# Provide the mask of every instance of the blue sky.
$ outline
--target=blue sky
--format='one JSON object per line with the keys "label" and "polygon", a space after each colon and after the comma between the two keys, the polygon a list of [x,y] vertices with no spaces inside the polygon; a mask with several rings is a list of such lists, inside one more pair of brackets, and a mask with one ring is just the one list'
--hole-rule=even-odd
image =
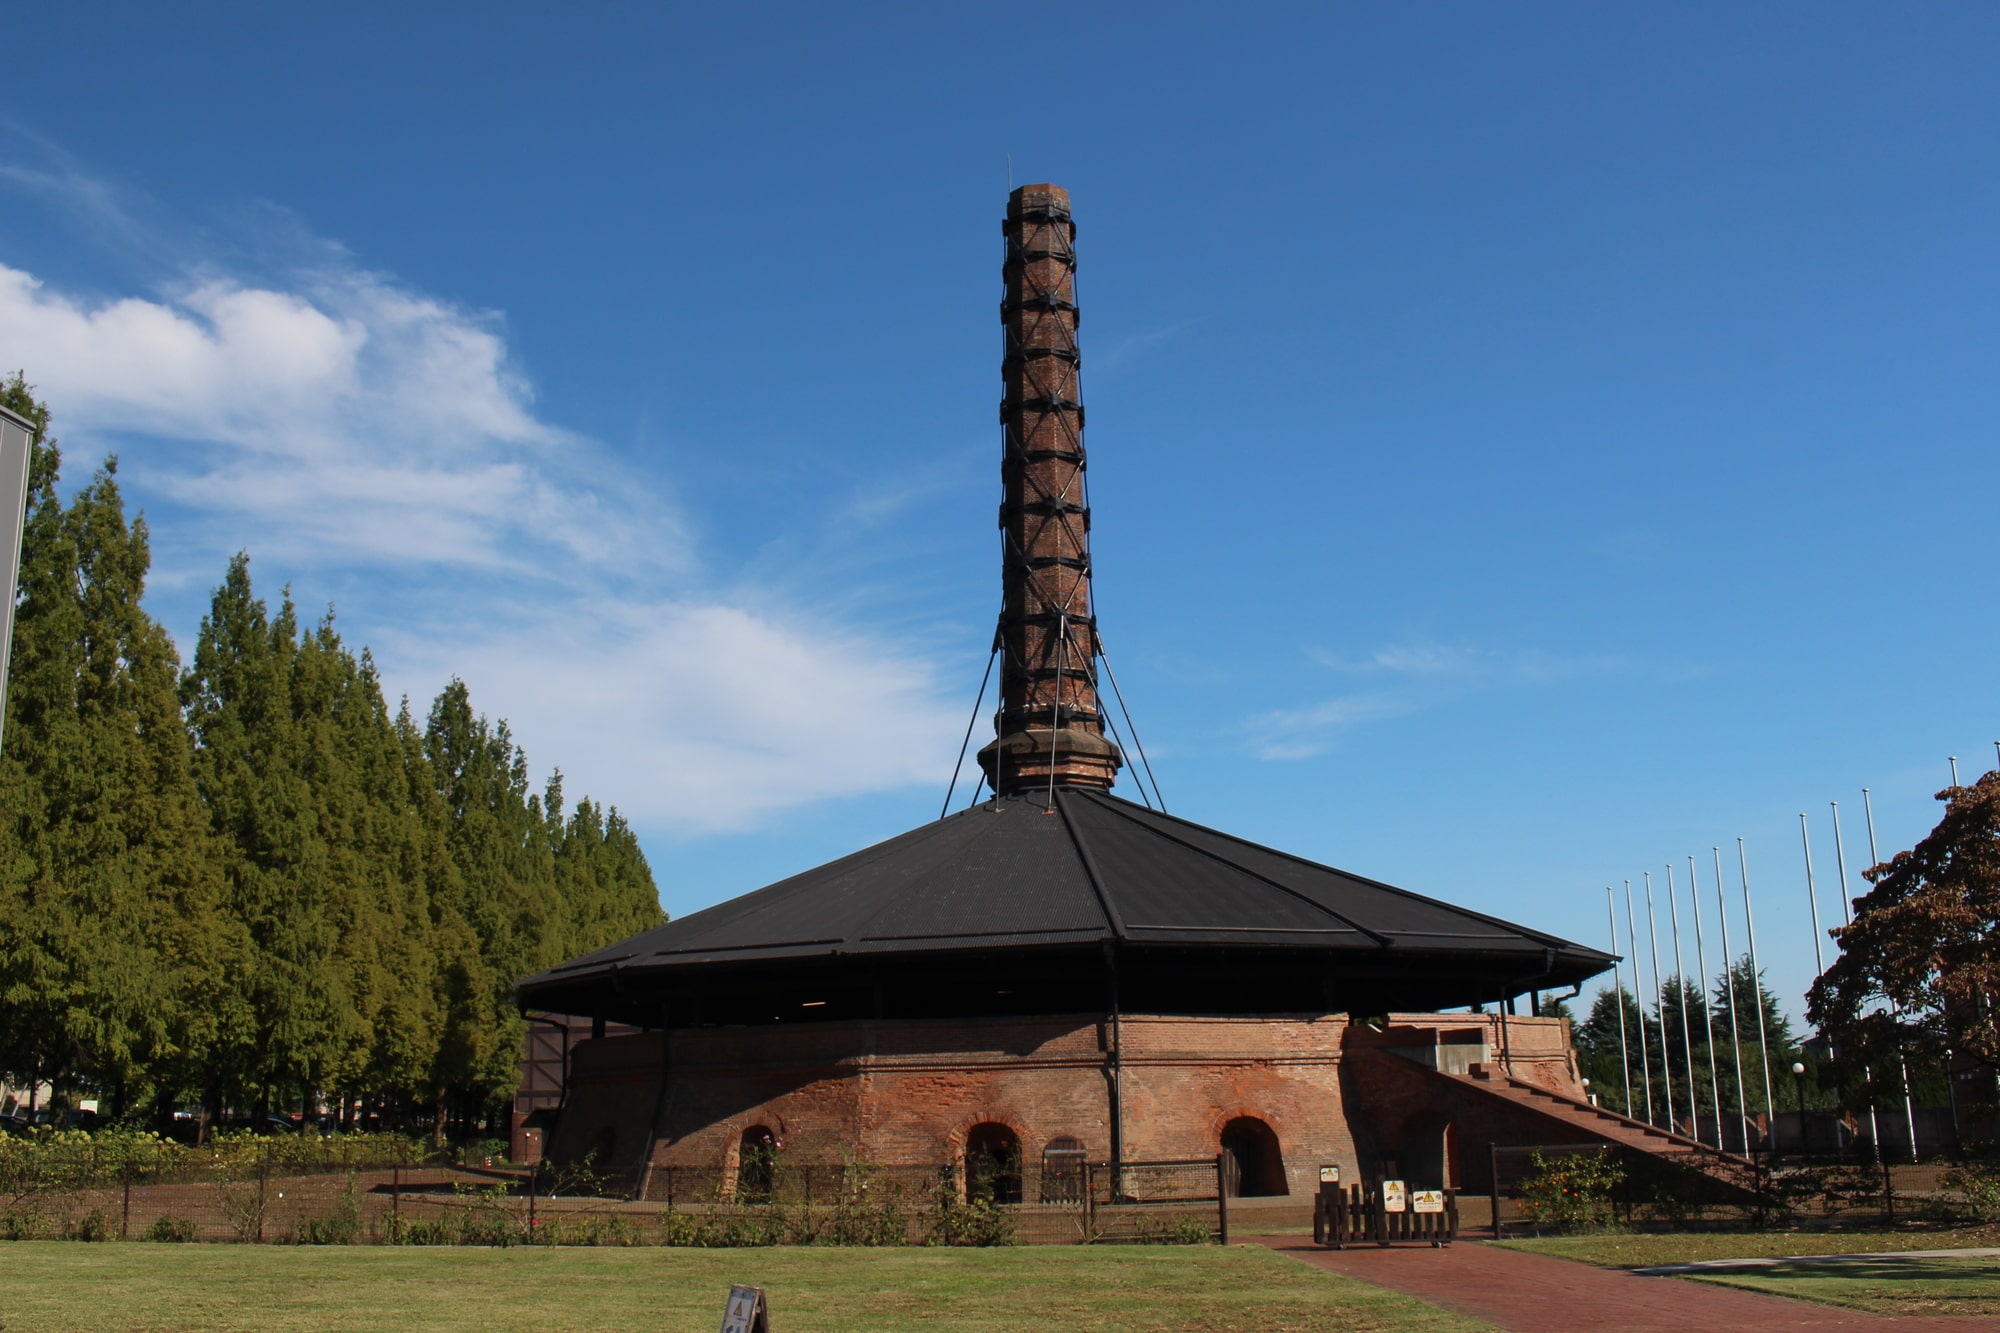
{"label": "blue sky", "polygon": [[523,738],[534,766],[631,812],[673,912],[687,912],[935,816],[998,609],[998,226],[1009,178],[1068,186],[1078,214],[1099,604],[1106,641],[1174,812],[1434,895],[1604,944],[1603,886],[1699,854],[1709,904],[1708,847],[1747,838],[1766,963],[1788,997],[1811,975],[1796,813],[1810,810],[1823,892],[1834,883],[1827,801],[1841,801],[1851,874],[1866,861],[1859,788],[1870,786],[1887,848],[1921,835],[1954,752],[1970,775],[1992,766],[1999,629],[1985,560],[2000,486],[2000,118],[1992,113],[2000,13],[1981,5],[888,6],[215,8],[194,14],[77,3],[12,15],[0,107],[0,362],[25,369],[56,411],[74,479],[110,450],[156,531],[155,609],[186,647],[230,551],[248,548],[262,589],[326,605],[421,705],[455,672]]}

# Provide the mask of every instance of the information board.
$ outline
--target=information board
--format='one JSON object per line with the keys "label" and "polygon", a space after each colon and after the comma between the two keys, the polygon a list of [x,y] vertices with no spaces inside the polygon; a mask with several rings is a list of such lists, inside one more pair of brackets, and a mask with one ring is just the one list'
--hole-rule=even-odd
{"label": "information board", "polygon": [[730,1292],[720,1333],[771,1333],[765,1291],[755,1286],[733,1285]]}

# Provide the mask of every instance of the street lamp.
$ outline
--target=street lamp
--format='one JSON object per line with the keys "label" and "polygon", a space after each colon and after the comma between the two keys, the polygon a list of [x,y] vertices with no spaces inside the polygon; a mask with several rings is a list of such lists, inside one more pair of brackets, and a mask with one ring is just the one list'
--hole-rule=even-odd
{"label": "street lamp", "polygon": [[1807,1149],[1807,1131],[1803,1106],[1805,1065],[1801,1062],[1793,1062],[1792,1069],[1795,1081],[1795,1095],[1799,1121],[1800,1147],[1801,1154]]}

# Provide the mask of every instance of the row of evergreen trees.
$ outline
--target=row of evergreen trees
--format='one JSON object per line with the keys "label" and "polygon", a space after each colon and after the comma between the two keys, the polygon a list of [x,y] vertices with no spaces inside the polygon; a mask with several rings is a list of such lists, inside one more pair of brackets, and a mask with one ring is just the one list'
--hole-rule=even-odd
{"label": "row of evergreen trees", "polygon": [[[1943,1097],[1942,1071],[1888,1060],[1866,1068],[1854,1059],[1836,1060],[1822,1042],[1802,1041],[1746,954],[1711,979],[1706,995],[1696,979],[1678,976],[1664,979],[1657,998],[1636,996],[1623,985],[1601,991],[1574,1033],[1579,1069],[1604,1107],[1665,1126],[1669,1120],[1686,1133],[1691,1092],[1701,1125],[1710,1126],[1719,1095],[1725,1121],[1742,1111],[1757,1117],[1770,1105],[1777,1110],[1827,1110],[1842,1106],[1900,1106],[1906,1076],[1915,1098]],[[1649,1074],[1653,1102],[1648,1114],[1647,1087]],[[1795,1063],[1806,1066],[1803,1076],[1792,1073]],[[1761,1041],[1758,1016],[1760,997],[1763,1014]],[[1740,1059],[1743,1089],[1736,1083]]]}
{"label": "row of evergreen trees", "polygon": [[509,989],[515,979],[663,920],[649,866],[625,820],[586,799],[567,809],[559,774],[538,794],[506,726],[476,714],[463,683],[452,680],[421,720],[387,704],[370,653],[351,651],[328,616],[302,627],[288,592],[275,612],[253,592],[247,555],[232,559],[187,666],[141,604],[151,560],[144,517],[127,520],[112,459],[65,504],[57,493],[61,453],[46,435],[47,413],[17,373],[0,400],[42,427],[33,456],[0,769],[0,1068],[11,1080],[98,1092],[106,1111],[297,1107],[330,1097],[348,1111],[423,1116],[441,1137],[451,1117],[471,1118],[513,1089],[523,1027]]}

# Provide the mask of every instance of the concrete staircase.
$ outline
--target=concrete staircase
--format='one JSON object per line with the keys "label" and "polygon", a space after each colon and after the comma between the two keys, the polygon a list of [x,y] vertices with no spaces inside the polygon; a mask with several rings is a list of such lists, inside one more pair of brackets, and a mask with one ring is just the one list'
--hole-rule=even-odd
{"label": "concrete staircase", "polygon": [[1634,1149],[1700,1171],[1726,1183],[1738,1186],[1756,1168],[1749,1159],[1722,1151],[1700,1141],[1652,1126],[1590,1103],[1552,1091],[1513,1076],[1489,1064],[1473,1064],[1465,1075],[1437,1071],[1435,1075],[1532,1111],[1590,1137]]}

